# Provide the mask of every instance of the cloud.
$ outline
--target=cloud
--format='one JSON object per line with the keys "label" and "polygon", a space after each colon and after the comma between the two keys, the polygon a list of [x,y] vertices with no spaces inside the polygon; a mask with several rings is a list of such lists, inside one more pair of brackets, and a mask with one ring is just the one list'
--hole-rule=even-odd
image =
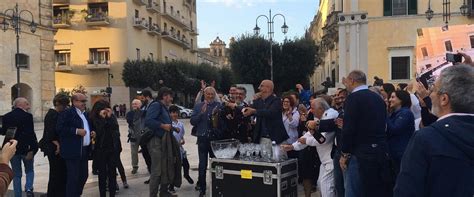
{"label": "cloud", "polygon": [[252,7],[256,5],[256,4],[267,3],[276,3],[284,1],[282,0],[203,0],[204,3],[209,3],[222,4],[226,6],[227,7],[235,7],[239,8],[246,7]]}

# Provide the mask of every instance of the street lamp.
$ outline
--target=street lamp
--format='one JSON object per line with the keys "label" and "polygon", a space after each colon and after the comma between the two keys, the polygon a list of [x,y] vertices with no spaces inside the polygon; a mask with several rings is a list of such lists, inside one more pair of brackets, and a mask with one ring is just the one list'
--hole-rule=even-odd
{"label": "street lamp", "polygon": [[433,18],[434,12],[431,8],[431,1],[429,1],[428,5],[428,9],[425,13],[427,19],[430,20]]}
{"label": "street lamp", "polygon": [[271,78],[272,82],[273,80],[273,67],[272,46],[273,42],[272,41],[274,33],[274,20],[276,16],[280,16],[283,18],[284,22],[283,26],[281,28],[282,31],[285,35],[288,31],[288,27],[289,28],[286,24],[286,20],[284,15],[280,14],[276,14],[272,16],[271,11],[270,9],[269,11],[269,16],[263,15],[259,15],[256,19],[256,24],[254,30],[255,35],[259,35],[260,31],[260,27],[258,27],[258,20],[260,17],[264,17],[267,19],[268,31],[268,35],[270,43],[270,58]]}
{"label": "street lamp", "polygon": [[111,84],[110,83],[111,79],[115,78],[114,77],[114,75],[110,73],[110,69],[107,69],[108,77],[107,76],[108,80],[108,87],[106,88],[106,92],[108,96],[109,100],[110,103],[110,99],[112,92]]}
{"label": "street lamp", "polygon": [[[30,32],[35,33],[37,28],[37,24],[34,22],[34,18],[32,13],[28,10],[19,10],[18,3],[16,3],[15,7],[12,9],[8,9],[3,12],[4,16],[1,22],[0,21],[0,25],[5,33],[8,29],[10,25],[9,20],[11,23],[11,27],[15,30],[16,38],[16,45],[17,51],[15,57],[15,63],[17,71],[17,94],[15,98],[21,97],[20,96],[20,68],[19,61],[20,55],[19,40],[19,36],[21,33],[21,23],[24,19],[21,18],[22,13],[29,13],[31,17],[31,22],[29,22]],[[11,13],[10,15],[8,14]]]}

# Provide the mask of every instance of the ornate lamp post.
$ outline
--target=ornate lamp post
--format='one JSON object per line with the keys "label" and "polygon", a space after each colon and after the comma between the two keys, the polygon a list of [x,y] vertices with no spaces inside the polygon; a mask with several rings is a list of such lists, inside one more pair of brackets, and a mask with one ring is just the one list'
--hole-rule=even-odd
{"label": "ornate lamp post", "polygon": [[[445,23],[446,24],[444,28],[447,29],[449,21],[451,16],[450,7],[451,3],[450,0],[443,0],[442,4],[443,6],[443,20]],[[463,5],[459,8],[462,16],[470,16],[471,14],[469,8],[469,7],[466,2],[466,0],[463,0]],[[431,0],[428,3],[428,9],[425,13],[426,18],[429,20],[431,20],[432,19],[434,15],[434,11],[431,8]]]}
{"label": "ornate lamp post", "polygon": [[34,18],[32,13],[28,10],[19,10],[18,3],[16,3],[15,7],[12,9],[8,9],[4,11],[3,15],[4,15],[3,19],[0,23],[0,25],[4,32],[8,30],[10,25],[15,30],[16,38],[16,45],[17,51],[15,57],[15,63],[17,71],[17,94],[15,98],[19,97],[20,95],[20,68],[19,61],[20,55],[19,36],[21,33],[21,22],[26,20],[24,20],[21,16],[24,12],[28,13],[31,17],[31,22],[27,22],[29,23],[30,31],[35,34],[37,28],[37,24],[34,22]]}
{"label": "ornate lamp post", "polygon": [[273,59],[272,54],[273,54],[272,50],[272,46],[273,42],[272,40],[274,35],[274,20],[276,16],[280,16],[283,18],[284,22],[284,23],[281,28],[282,32],[282,33],[286,34],[288,32],[288,28],[289,28],[286,24],[286,20],[284,15],[280,14],[276,14],[272,16],[271,11],[270,9],[268,16],[264,15],[259,15],[256,19],[256,25],[254,29],[253,28],[255,35],[259,35],[260,31],[260,27],[258,25],[258,19],[261,17],[265,17],[267,20],[268,36],[270,43],[270,60],[271,78],[272,82],[273,80]]}

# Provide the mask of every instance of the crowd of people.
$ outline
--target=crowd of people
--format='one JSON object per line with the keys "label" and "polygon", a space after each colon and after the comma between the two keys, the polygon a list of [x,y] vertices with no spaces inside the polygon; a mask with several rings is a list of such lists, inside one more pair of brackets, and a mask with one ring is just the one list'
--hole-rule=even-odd
{"label": "crowd of people", "polygon": [[[191,135],[197,137],[197,147],[199,159],[196,189],[201,197],[206,195],[208,159],[214,157],[210,141],[235,138],[242,143],[259,143],[263,152],[272,153],[272,145],[281,146],[279,155],[283,158],[298,159],[299,181],[303,186],[305,196],[310,196],[318,187],[322,197],[437,196],[470,196],[474,194],[474,105],[474,66],[456,65],[443,70],[435,82],[427,87],[422,83],[398,84],[382,83],[380,79],[372,86],[368,86],[366,74],[357,70],[350,72],[342,81],[345,88],[338,88],[334,95],[323,92],[312,94],[300,84],[295,85],[296,91],[283,92],[279,98],[274,91],[274,83],[268,79],[262,81],[252,102],[246,103],[247,90],[243,87],[233,85],[226,96],[220,96],[214,87],[203,83],[197,96],[190,122],[192,126]],[[89,174],[88,161],[93,160],[93,170],[99,177],[99,196],[114,196],[118,190],[117,174],[120,174],[124,189],[129,187],[120,157],[122,146],[117,118],[123,115],[128,123],[128,140],[131,149],[132,175],[138,172],[139,151],[143,155],[150,177],[145,183],[149,185],[149,196],[173,196],[176,187],[181,187],[182,177],[190,184],[195,184],[189,173],[190,166],[185,148],[185,124],[179,120],[179,108],[173,105],[174,91],[163,86],[155,99],[150,91],[144,90],[132,101],[130,112],[121,115],[105,100],[95,101],[90,112],[86,112],[87,97],[79,92],[71,97],[61,94],[56,95],[53,101],[55,107],[49,110],[45,117],[43,138],[38,142],[35,134],[32,115],[28,113],[29,103],[25,98],[17,98],[13,103],[14,109],[2,118],[2,131],[4,135],[7,128],[17,128],[14,140],[4,142],[0,164],[0,192],[4,192],[13,178],[15,196],[21,196],[22,163],[25,168],[26,178],[25,190],[28,196],[33,196],[34,166],[34,157],[40,148],[48,158],[50,166],[47,196],[81,196]],[[9,160],[12,165],[12,170],[6,164]]]}

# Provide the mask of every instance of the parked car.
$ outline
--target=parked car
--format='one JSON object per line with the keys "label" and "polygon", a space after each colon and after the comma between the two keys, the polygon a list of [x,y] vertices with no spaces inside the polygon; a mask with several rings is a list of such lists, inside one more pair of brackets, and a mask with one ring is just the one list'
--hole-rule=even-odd
{"label": "parked car", "polygon": [[187,118],[191,117],[191,115],[193,111],[192,109],[189,109],[179,105],[175,105],[179,108],[180,112],[180,114],[179,114],[181,118]]}

